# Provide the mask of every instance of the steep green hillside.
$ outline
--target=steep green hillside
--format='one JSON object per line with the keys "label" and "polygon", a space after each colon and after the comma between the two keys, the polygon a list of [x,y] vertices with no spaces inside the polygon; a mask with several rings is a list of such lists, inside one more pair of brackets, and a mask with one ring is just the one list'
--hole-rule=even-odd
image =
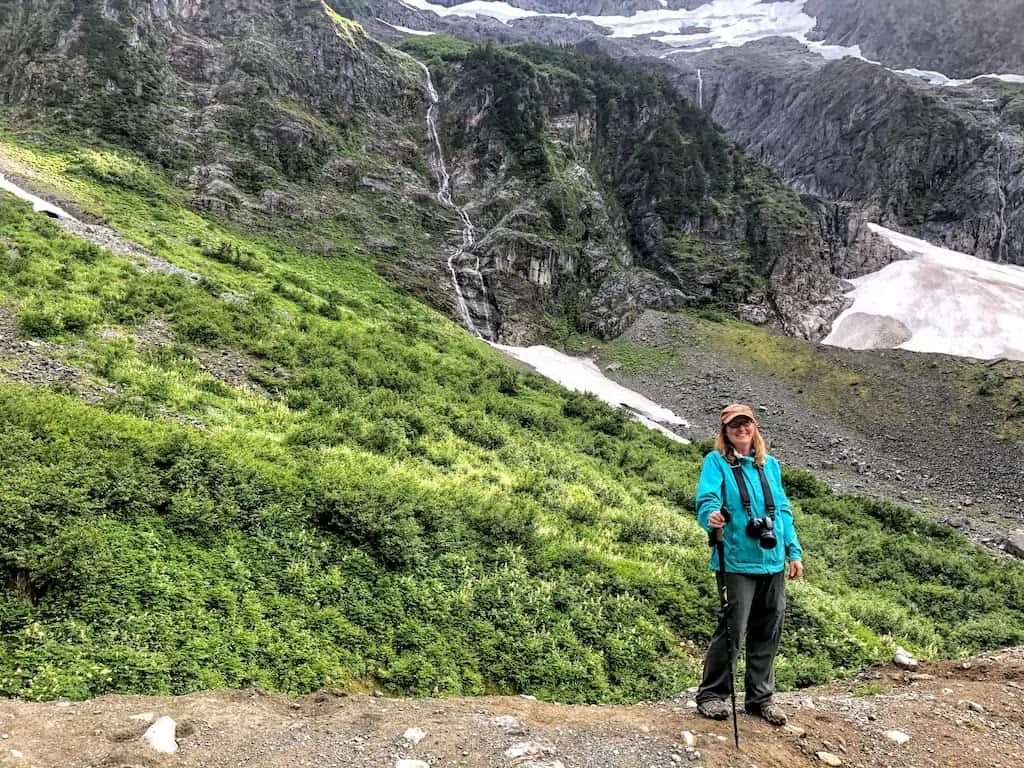
{"label": "steep green hillside", "polygon": [[[81,147],[4,134],[0,157],[23,174],[199,278],[159,271],[72,238],[13,198],[0,197],[0,323],[6,330],[0,363],[0,540],[0,693],[31,698],[86,697],[113,691],[171,693],[221,686],[253,686],[298,693],[327,685],[413,694],[519,691],[565,701],[626,701],[668,695],[694,682],[716,608],[704,539],[693,520],[692,496],[702,450],[670,442],[588,397],[574,395],[508,364],[499,354],[381,280],[358,243],[325,255],[229,227],[185,207],[189,196],[134,156],[105,146]],[[831,494],[805,472],[787,476],[808,554],[809,583],[795,585],[778,680],[786,687],[828,679],[887,656],[896,641],[923,654],[954,655],[1024,640],[1024,571],[903,509]]]}

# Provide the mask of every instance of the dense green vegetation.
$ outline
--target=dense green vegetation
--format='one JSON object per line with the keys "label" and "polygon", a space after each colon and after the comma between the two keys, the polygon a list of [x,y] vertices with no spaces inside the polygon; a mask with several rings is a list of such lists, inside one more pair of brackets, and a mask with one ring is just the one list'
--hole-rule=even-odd
{"label": "dense green vegetation", "polygon": [[[327,685],[417,694],[521,691],[563,701],[625,701],[664,696],[694,682],[716,608],[704,537],[693,520],[693,493],[703,448],[675,444],[600,403],[517,370],[493,350],[385,283],[356,248],[337,249],[327,256],[229,229],[182,207],[183,196],[138,159],[106,149],[44,148],[5,137],[0,153],[167,260],[201,274],[202,280],[140,269],[132,259],[79,242],[7,195],[0,198],[0,319],[33,345],[4,347],[0,393],[0,575],[0,693],[31,698],[84,697],[112,691],[175,693],[217,686],[255,686],[296,693]],[[896,641],[924,655],[955,655],[1024,640],[1024,571],[903,509],[831,494],[805,472],[786,474],[808,556],[809,582],[795,586],[778,678],[785,687],[826,680],[887,656]],[[31,361],[73,371],[48,386],[19,383]]]}

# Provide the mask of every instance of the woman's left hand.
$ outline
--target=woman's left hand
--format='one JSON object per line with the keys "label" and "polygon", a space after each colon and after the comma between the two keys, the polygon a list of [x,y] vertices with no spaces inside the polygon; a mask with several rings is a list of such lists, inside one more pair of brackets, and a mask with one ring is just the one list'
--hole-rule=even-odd
{"label": "woman's left hand", "polygon": [[796,580],[802,578],[803,574],[803,568],[802,561],[798,560],[789,561],[789,580]]}

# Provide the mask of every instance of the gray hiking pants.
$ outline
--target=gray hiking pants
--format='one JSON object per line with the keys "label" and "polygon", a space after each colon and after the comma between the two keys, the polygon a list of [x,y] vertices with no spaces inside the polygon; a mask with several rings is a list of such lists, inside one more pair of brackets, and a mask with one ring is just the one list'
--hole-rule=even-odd
{"label": "gray hiking pants", "polygon": [[[766,575],[731,573],[726,572],[725,577],[729,600],[729,627],[731,632],[732,648],[728,646],[725,623],[721,617],[704,660],[703,676],[697,695],[697,704],[710,699],[725,699],[729,697],[733,670],[731,661],[738,658],[741,639],[746,635],[745,707],[771,703],[774,691],[774,662],[781,636],[786,597],[784,572]],[[720,589],[722,574],[715,573]]]}

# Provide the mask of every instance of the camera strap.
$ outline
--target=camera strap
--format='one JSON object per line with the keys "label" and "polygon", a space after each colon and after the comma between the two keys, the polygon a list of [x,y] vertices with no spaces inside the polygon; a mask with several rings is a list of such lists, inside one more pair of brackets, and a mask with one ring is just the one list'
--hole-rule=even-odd
{"label": "camera strap", "polygon": [[[744,510],[749,518],[754,519],[750,497],[741,465],[738,463],[730,465],[736,481]],[[766,507],[767,517],[774,519],[776,509],[773,496],[766,477],[763,466],[755,464],[755,468],[758,472]]]}

